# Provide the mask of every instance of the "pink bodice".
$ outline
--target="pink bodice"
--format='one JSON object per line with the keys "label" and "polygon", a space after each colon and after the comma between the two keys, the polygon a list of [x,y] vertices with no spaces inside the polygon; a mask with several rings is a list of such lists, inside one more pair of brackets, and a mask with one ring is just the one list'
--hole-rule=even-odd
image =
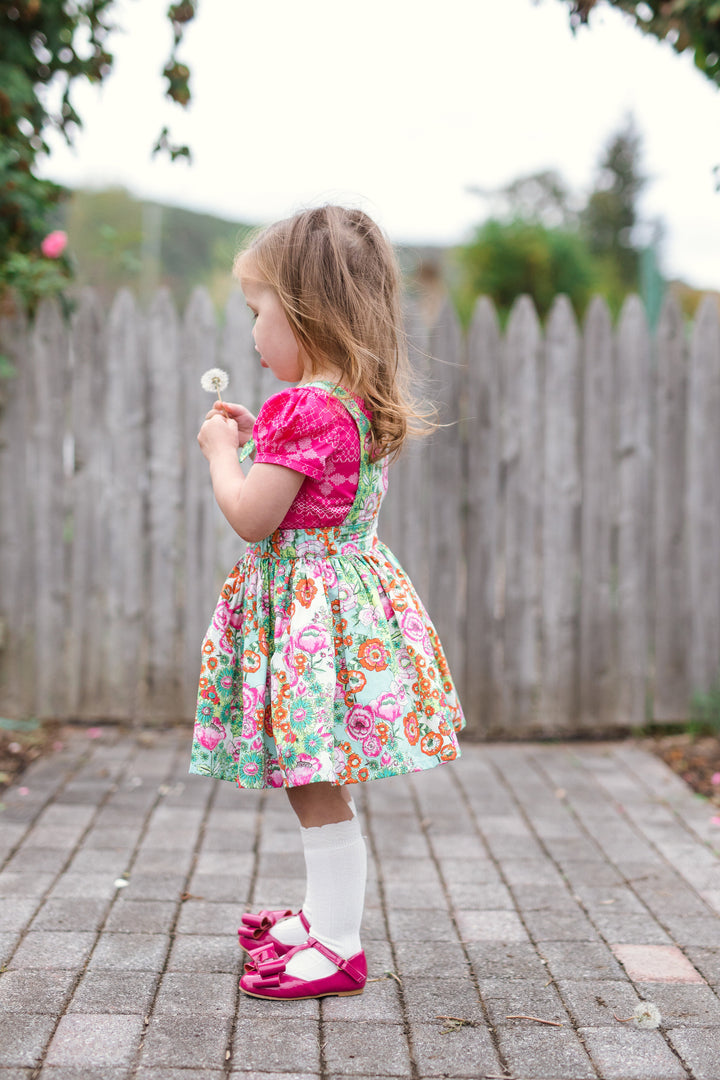
{"label": "pink bodice", "polygon": [[[257,418],[253,432],[257,449],[255,461],[259,463],[277,464],[304,474],[306,478],[279,528],[302,529],[340,525],[347,515],[355,499],[359,476],[360,449],[358,428],[348,410],[327,391],[316,387],[300,387],[280,391],[265,402]],[[360,399],[355,399],[366,415],[370,415]]]}

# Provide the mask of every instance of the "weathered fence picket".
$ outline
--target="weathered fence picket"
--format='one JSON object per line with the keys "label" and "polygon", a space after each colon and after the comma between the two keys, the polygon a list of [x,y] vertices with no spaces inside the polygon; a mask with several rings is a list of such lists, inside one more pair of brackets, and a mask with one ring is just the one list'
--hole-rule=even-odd
{"label": "weathered fence picket", "polygon": [[542,672],[539,714],[545,726],[559,730],[572,730],[578,713],[579,609],[580,568],[578,543],[581,490],[580,418],[580,368],[579,335],[571,305],[565,296],[556,299],[549,316],[546,338],[544,404],[544,470],[542,518],[542,584],[541,588]]}
{"label": "weathered fence picket", "polygon": [[631,297],[623,308],[617,338],[616,391],[616,441],[615,445],[617,488],[617,677],[618,711],[635,728],[645,723],[648,661],[649,580],[652,530],[652,479],[650,410],[652,403],[649,361],[649,341],[644,312],[638,297]]}
{"label": "weathered fence picket", "polygon": [[613,406],[615,387],[613,335],[608,307],[596,296],[590,305],[585,319],[582,384],[582,490],[580,535],[580,615],[579,716],[581,725],[588,730],[609,730],[616,722],[616,655],[613,616],[614,611],[612,550],[615,529],[614,424]]}
{"label": "weathered fence picket", "polygon": [[28,427],[30,407],[30,365],[27,361],[28,328],[23,313],[19,312],[3,322],[3,349],[16,370],[15,377],[0,384],[2,416],[0,428],[0,650],[0,667],[3,709],[9,716],[20,716],[34,709],[30,660],[25,658],[32,620],[30,597],[34,588],[31,544],[30,495],[32,488],[29,482],[26,463],[29,450]]}
{"label": "weathered fence picket", "polygon": [[717,674],[720,645],[720,358],[720,331],[715,304],[706,296],[698,312],[691,343],[688,396],[688,419],[687,504],[690,623],[690,677],[693,687],[706,688]]}
{"label": "weathered fence picket", "polygon": [[107,514],[108,447],[105,412],[107,369],[104,358],[107,347],[104,321],[94,294],[89,291],[83,294],[73,323],[71,363],[70,414],[73,459],[70,480],[70,518],[72,530],[69,566],[70,613],[67,647],[68,715],[83,715],[86,707],[97,707],[103,700],[103,656],[96,640],[105,622],[106,538],[103,525]]}
{"label": "weathered fence picket", "polygon": [[512,312],[507,331],[501,411],[502,433],[502,462],[504,469],[504,543],[503,696],[502,729],[512,731],[530,717],[537,718],[540,678],[539,578],[542,471],[542,448],[540,439],[542,360],[540,324],[530,298],[522,297]]}
{"label": "weathered fence picket", "polygon": [[64,482],[65,423],[66,397],[69,383],[67,330],[56,305],[46,305],[41,308],[30,338],[29,364],[31,377],[28,422],[27,468],[26,481],[33,495],[30,505],[32,526],[28,541],[34,561],[31,574],[30,589],[25,598],[31,609],[33,620],[31,635],[34,662],[35,708],[42,715],[51,714],[56,706],[66,711],[65,645],[68,584],[65,567],[66,489]]}
{"label": "weathered fence picket", "polygon": [[[429,331],[413,307],[407,316],[413,366],[438,404],[440,429],[412,445],[390,469],[391,486],[379,530],[414,580],[440,633],[461,690],[471,733],[478,737],[611,732],[652,720],[669,721],[687,718],[692,693],[711,689],[720,665],[720,330],[717,305],[706,297],[689,333],[674,299],[666,302],[654,341],[637,298],[629,298],[614,331],[605,302],[594,298],[580,331],[566,297],[556,299],[544,330],[528,297],[518,301],[502,334],[491,302],[481,298],[466,338],[449,304]],[[230,372],[230,397],[256,409],[279,386],[257,361],[248,311],[240,294],[231,296],[221,331],[206,292],[197,290],[180,320],[167,292],[158,294],[145,317],[127,292],[119,294],[107,316],[90,291],[83,294],[69,327],[53,303],[43,303],[30,327],[19,312],[0,319],[0,338],[17,374],[0,385],[0,711],[6,715],[165,722],[192,716],[200,645],[219,585],[245,547],[216,508],[195,433],[212,400],[199,388],[200,373],[217,364]]]}
{"label": "weathered fence picket", "polygon": [[[147,567],[149,560],[149,537],[147,532],[145,511],[148,493],[147,425],[150,414],[147,389],[147,324],[128,292],[120,292],[110,312],[107,352],[107,382],[104,414],[107,434],[107,472],[105,476],[104,524],[106,621],[97,630],[103,662],[103,715],[119,719],[141,714],[145,687],[144,657],[148,617]],[[175,679],[173,673],[167,672],[169,680]]]}
{"label": "weathered fence picket", "polygon": [[463,428],[466,440],[466,494],[467,504],[465,544],[467,593],[464,635],[466,654],[464,685],[464,696],[475,703],[477,715],[485,717],[488,731],[498,727],[502,698],[502,684],[500,658],[496,644],[496,590],[498,555],[500,418],[499,410],[502,345],[497,317],[493,305],[483,297],[478,304],[469,330],[467,377]]}
{"label": "weathered fence picket", "polygon": [[655,479],[655,552],[656,556],[654,642],[654,715],[657,720],[672,720],[682,716],[687,705],[689,628],[688,561],[685,557],[686,525],[687,411],[687,348],[681,316],[677,306],[668,304],[663,310],[657,332]]}

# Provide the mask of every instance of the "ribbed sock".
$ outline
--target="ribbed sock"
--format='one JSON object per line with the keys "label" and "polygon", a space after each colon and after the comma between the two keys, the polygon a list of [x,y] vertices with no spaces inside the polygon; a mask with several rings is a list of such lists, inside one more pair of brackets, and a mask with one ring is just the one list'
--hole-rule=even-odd
{"label": "ribbed sock", "polygon": [[[308,932],[297,914],[276,923],[269,935],[281,943],[287,945],[299,945],[307,940]],[[312,902],[306,889],[306,894],[302,909],[306,919],[311,923],[312,917]],[[357,811],[354,801],[351,796],[348,804],[354,817],[357,818]]]}
{"label": "ribbed sock", "polygon": [[[307,896],[311,936],[347,960],[361,950],[359,931],[363,913],[366,877],[366,849],[358,818],[354,816],[351,820],[301,830],[307,871]],[[338,968],[317,950],[307,949],[289,959],[286,970],[288,974],[303,979],[317,979],[333,974]]]}

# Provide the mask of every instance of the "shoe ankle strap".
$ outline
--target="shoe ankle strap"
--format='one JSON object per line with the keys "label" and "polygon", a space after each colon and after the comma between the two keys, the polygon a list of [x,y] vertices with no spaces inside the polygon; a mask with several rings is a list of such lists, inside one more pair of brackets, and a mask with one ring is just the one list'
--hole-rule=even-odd
{"label": "shoe ankle strap", "polygon": [[323,955],[356,982],[363,983],[365,979],[365,974],[352,964],[349,960],[342,957],[330,949],[321,942],[314,938],[310,937],[305,946],[314,948]]}

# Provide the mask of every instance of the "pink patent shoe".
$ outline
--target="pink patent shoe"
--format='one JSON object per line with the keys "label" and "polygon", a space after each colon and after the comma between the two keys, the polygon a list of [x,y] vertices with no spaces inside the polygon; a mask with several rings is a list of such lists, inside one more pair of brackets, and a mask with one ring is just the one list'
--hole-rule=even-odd
{"label": "pink patent shoe", "polygon": [[[270,948],[257,950],[247,964],[239,983],[240,989],[249,996],[272,1000],[301,1000],[331,996],[353,996],[363,993],[367,978],[367,966],[364,952],[360,952],[348,960],[341,957],[312,937],[307,942],[294,948],[282,956],[273,955]],[[287,974],[286,965],[293,954],[308,948],[315,948],[340,969],[329,976],[312,980],[301,979]]]}
{"label": "pink patent shoe", "polygon": [[246,913],[242,915],[242,923],[238,930],[239,943],[246,951],[250,952],[271,943],[277,955],[284,955],[296,946],[284,944],[271,937],[270,932],[277,922],[294,915],[298,916],[305,929],[309,932],[309,924],[302,910],[295,912],[288,910],[263,910],[256,914]]}

